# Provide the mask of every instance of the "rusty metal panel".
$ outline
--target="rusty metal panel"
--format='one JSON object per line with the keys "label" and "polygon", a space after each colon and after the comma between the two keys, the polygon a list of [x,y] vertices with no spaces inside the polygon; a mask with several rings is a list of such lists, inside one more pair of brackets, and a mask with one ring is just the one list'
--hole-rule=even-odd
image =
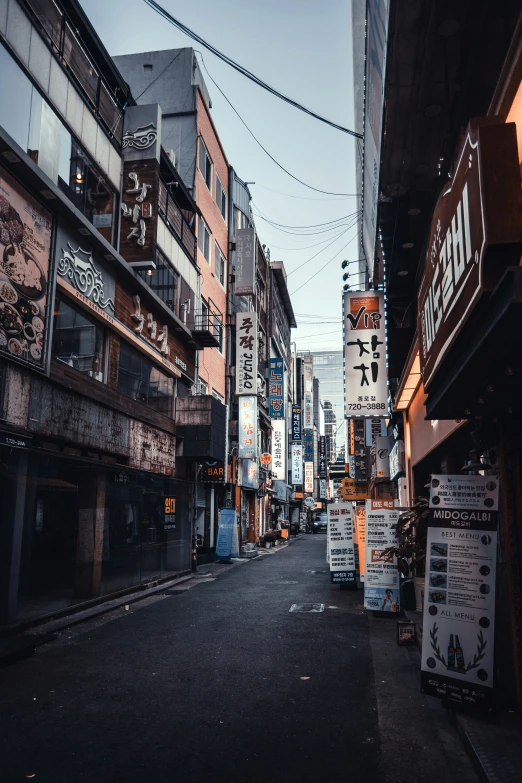
{"label": "rusty metal panel", "polygon": [[28,429],[33,432],[68,440],[78,445],[113,453],[129,455],[129,419],[124,415],[82,396],[56,386],[41,378],[33,377],[29,405],[29,416]]}
{"label": "rusty metal panel", "polygon": [[176,439],[173,435],[151,427],[132,418],[129,422],[129,466],[143,470],[170,475],[175,475]]}
{"label": "rusty metal panel", "polygon": [[8,364],[8,370],[6,380],[4,409],[7,423],[19,427],[23,428],[27,427],[29,408],[29,403],[31,392],[31,374],[26,370],[13,364]]}

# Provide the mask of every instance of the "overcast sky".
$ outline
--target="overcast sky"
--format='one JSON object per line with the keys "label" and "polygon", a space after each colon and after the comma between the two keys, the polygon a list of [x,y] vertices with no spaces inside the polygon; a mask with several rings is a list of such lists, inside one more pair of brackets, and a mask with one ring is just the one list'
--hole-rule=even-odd
{"label": "overcast sky", "polygon": [[[175,17],[227,55],[288,96],[343,126],[353,128],[353,108],[351,30],[351,3],[347,0],[266,0],[261,4],[235,0],[194,0],[190,3],[165,0],[161,4]],[[354,170],[354,139],[294,109],[252,83],[207,51],[202,50],[207,69],[261,142],[285,168],[302,180],[321,190],[344,194],[356,194]],[[297,234],[301,229],[277,229],[256,216],[256,227],[261,241],[270,247],[272,260],[283,260],[288,274],[288,284],[299,328],[292,333],[299,350],[342,350],[341,311],[342,259],[358,259],[357,228],[322,226]],[[284,226],[312,226],[353,214],[356,208],[355,199],[323,195],[300,185],[281,170],[259,148],[203,71],[213,104],[212,115],[229,161],[243,180],[257,183],[251,186],[255,211]],[[198,45],[156,14],[143,0],[80,0],[110,54],[114,55]],[[301,269],[296,268],[319,253]]]}

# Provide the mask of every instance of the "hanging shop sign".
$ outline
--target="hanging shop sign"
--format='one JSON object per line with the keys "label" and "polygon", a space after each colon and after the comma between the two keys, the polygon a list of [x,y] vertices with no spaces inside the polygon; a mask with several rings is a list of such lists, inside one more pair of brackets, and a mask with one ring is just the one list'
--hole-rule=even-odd
{"label": "hanging shop sign", "polygon": [[341,495],[344,501],[351,501],[366,500],[368,497],[368,488],[367,483],[361,482],[356,482],[355,479],[347,478],[343,478],[341,482]]}
{"label": "hanging shop sign", "polygon": [[304,393],[313,391],[313,358],[304,358],[303,363],[304,391]]}
{"label": "hanging shop sign", "polygon": [[328,505],[328,560],[330,567],[331,584],[356,584],[355,552],[352,517],[352,503],[346,502]]}
{"label": "hanging shop sign", "polygon": [[248,395],[257,394],[258,337],[258,320],[256,312],[236,313],[236,395]]}
{"label": "hanging shop sign", "polygon": [[327,481],[324,479],[320,479],[319,482],[319,498],[323,500],[327,500]]}
{"label": "hanging shop sign", "polygon": [[344,304],[344,356],[346,399],[346,416],[367,416],[386,415],[388,411],[388,389],[387,380],[384,293],[380,291],[356,292],[348,291],[343,294]]}
{"label": "hanging shop sign", "polygon": [[372,459],[372,478],[378,481],[390,480],[390,460],[389,456],[393,445],[393,438],[390,436],[376,436],[374,442],[371,455]]}
{"label": "hanging shop sign", "polygon": [[235,295],[254,295],[255,291],[255,242],[256,244],[255,232],[253,228],[237,229],[236,236],[235,279]]}
{"label": "hanging shop sign", "polygon": [[281,419],[285,418],[284,405],[284,364],[283,359],[277,358],[271,358],[269,361],[268,389],[269,393],[269,414],[272,419]]}
{"label": "hanging shop sign", "polygon": [[367,48],[365,80],[365,92],[366,106],[364,127],[363,218],[362,241],[367,263],[372,275],[375,253],[378,212],[380,157],[382,130],[384,90],[384,75],[386,71],[386,62],[389,10],[389,0],[367,0]]}
{"label": "hanging shop sign", "polygon": [[313,428],[313,396],[312,392],[305,392],[303,397],[304,407],[304,414],[303,429],[305,430]]}
{"label": "hanging shop sign", "polygon": [[225,479],[225,467],[223,461],[215,460],[208,460],[200,464],[200,473],[201,481],[205,483],[224,483]]}
{"label": "hanging shop sign", "polygon": [[288,488],[285,481],[277,480],[273,482],[274,498],[286,502],[288,501]]}
{"label": "hanging shop sign", "polygon": [[327,479],[327,463],[326,444],[326,440],[325,436],[320,436],[318,440],[318,470],[319,478],[323,479]]}
{"label": "hanging shop sign", "polygon": [[390,471],[390,480],[397,480],[405,474],[405,450],[404,441],[398,440],[393,447],[390,453],[389,459]]}
{"label": "hanging shop sign", "polygon": [[469,704],[481,709],[491,709],[493,704],[493,685],[496,564],[499,482],[497,476],[433,475],[431,479],[426,564],[426,580],[424,598],[421,685],[423,692],[461,704]]}
{"label": "hanging shop sign", "polygon": [[420,361],[424,387],[428,388],[445,355],[451,347],[483,292],[492,290],[508,265],[518,263],[521,248],[522,228],[519,218],[522,204],[515,124],[511,123],[492,124],[489,117],[473,121],[468,127],[451,183],[442,193],[434,210],[428,241],[424,276],[419,291],[418,314],[418,330],[420,337]]}
{"label": "hanging shop sign", "polygon": [[365,421],[362,419],[349,418],[349,455],[355,455],[356,451],[361,449],[366,445],[365,440]]}
{"label": "hanging shop sign", "polygon": [[238,484],[245,488],[258,490],[259,485],[259,474],[257,462],[249,459],[240,459],[238,463]]}
{"label": "hanging shop sign", "polygon": [[365,446],[374,446],[375,438],[381,436],[383,437],[387,435],[386,419],[382,418],[376,418],[372,417],[364,420],[365,439]]}
{"label": "hanging shop sign", "polygon": [[291,430],[291,438],[293,443],[302,443],[301,420],[301,406],[297,405],[292,405]]}
{"label": "hanging shop sign", "polygon": [[176,497],[164,497],[164,531],[175,530],[176,526]]}
{"label": "hanging shop sign", "polygon": [[243,458],[255,459],[257,457],[258,429],[257,396],[242,396],[239,401],[238,441],[238,457]]}
{"label": "hanging shop sign", "polygon": [[312,429],[304,429],[303,432],[304,460],[307,461],[313,462],[314,456],[314,434]]}
{"label": "hanging shop sign", "polygon": [[273,478],[285,481],[287,480],[286,458],[287,454],[286,435],[286,420],[274,420],[272,423],[272,467],[271,472]]}
{"label": "hanging shop sign", "polygon": [[365,580],[366,545],[366,504],[362,505],[357,505],[355,509],[355,522],[358,547],[360,580],[364,582]]}
{"label": "hanging shop sign", "polygon": [[313,492],[314,486],[313,462],[304,462],[304,492]]}
{"label": "hanging shop sign", "polygon": [[19,360],[39,369],[44,370],[47,323],[47,298],[49,283],[50,255],[52,228],[52,215],[35,200],[27,191],[0,168],[0,353],[8,354],[9,358]]}
{"label": "hanging shop sign", "polygon": [[215,558],[217,561],[226,562],[230,561],[232,554],[234,534],[237,537],[237,517],[235,509],[231,508],[221,508],[219,512],[218,533],[216,545]]}
{"label": "hanging shop sign", "polygon": [[349,456],[349,469],[350,477],[359,482],[366,481],[369,477],[370,449],[363,446],[355,449],[355,453]]}
{"label": "hanging shop sign", "polygon": [[292,444],[291,449],[291,481],[293,485],[299,486],[303,484],[303,447],[299,444]]}
{"label": "hanging shop sign", "polygon": [[269,469],[272,462],[272,456],[269,452],[265,452],[260,455],[260,463],[263,469],[267,470]]}
{"label": "hanging shop sign", "polygon": [[385,550],[397,543],[396,528],[400,512],[393,510],[394,502],[383,500],[366,500],[365,580],[364,593],[364,609],[376,611],[400,612],[400,581],[396,557],[385,555]]}

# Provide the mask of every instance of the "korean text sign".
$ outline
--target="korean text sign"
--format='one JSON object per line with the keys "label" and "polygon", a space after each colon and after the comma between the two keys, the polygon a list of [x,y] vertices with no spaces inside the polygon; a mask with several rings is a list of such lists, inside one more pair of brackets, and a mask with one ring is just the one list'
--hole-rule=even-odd
{"label": "korean text sign", "polygon": [[291,449],[291,456],[292,461],[291,472],[291,478],[292,484],[298,486],[303,484],[303,450],[301,444],[292,444]]}
{"label": "korean text sign", "polygon": [[352,507],[351,502],[330,504],[328,508],[328,546],[331,582],[335,584],[351,583],[355,585],[356,579],[355,552],[353,534]]}
{"label": "korean text sign", "polygon": [[239,400],[238,442],[239,457],[254,459],[257,457],[257,443],[258,439],[257,428],[258,419],[257,412],[257,397],[253,396],[242,396]]}
{"label": "korean text sign", "polygon": [[445,698],[455,703],[473,705],[480,709],[489,709],[493,702],[494,632],[495,626],[495,587],[499,482],[497,476],[433,475],[431,479],[426,562],[426,580],[424,597],[421,684],[422,692]]}
{"label": "korean text sign", "polygon": [[313,463],[314,462],[304,462],[304,491],[308,493],[312,493],[314,488]]}
{"label": "korean text sign", "polygon": [[258,325],[256,312],[236,313],[236,395],[253,395],[257,394],[258,336]]}
{"label": "korean text sign", "polygon": [[237,229],[236,244],[235,295],[253,295],[255,291],[255,232],[253,228]]}
{"label": "korean text sign", "polygon": [[286,420],[277,419],[272,422],[272,466],[271,470],[273,478],[287,482],[286,460],[287,454],[286,434]]}
{"label": "korean text sign", "polygon": [[344,354],[346,397],[346,416],[365,416],[386,415],[388,411],[388,388],[387,381],[384,295],[382,291],[354,292],[344,292]]}
{"label": "korean text sign", "polygon": [[282,358],[270,358],[269,363],[268,388],[269,394],[269,414],[272,419],[282,419],[285,417],[284,412],[284,363]]}
{"label": "korean text sign", "polygon": [[372,500],[366,500],[366,509],[365,576],[364,593],[364,609],[376,611],[400,612],[400,580],[396,557],[385,555],[385,550],[397,543],[396,527],[400,512],[393,510],[394,501]]}
{"label": "korean text sign", "polygon": [[292,430],[291,435],[293,443],[302,443],[301,420],[301,406],[297,405],[292,405]]}

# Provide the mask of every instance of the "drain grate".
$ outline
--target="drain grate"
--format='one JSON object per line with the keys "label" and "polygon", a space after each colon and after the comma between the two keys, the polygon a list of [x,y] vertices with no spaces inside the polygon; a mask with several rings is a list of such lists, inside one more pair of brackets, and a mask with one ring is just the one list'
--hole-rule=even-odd
{"label": "drain grate", "polygon": [[306,604],[294,604],[290,607],[289,612],[306,612],[311,613],[324,612],[325,605],[321,603],[308,603]]}

